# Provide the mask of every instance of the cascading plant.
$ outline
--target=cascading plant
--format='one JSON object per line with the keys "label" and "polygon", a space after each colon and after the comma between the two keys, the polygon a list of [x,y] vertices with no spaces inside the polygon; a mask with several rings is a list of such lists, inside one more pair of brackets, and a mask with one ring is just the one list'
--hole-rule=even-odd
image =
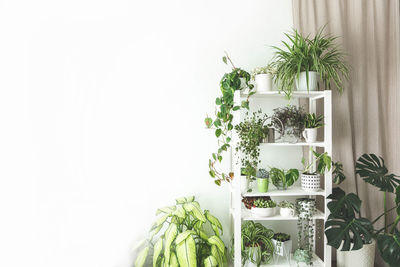
{"label": "cascading plant", "polygon": [[294,252],[294,257],[297,262],[304,262],[309,265],[313,264],[312,263],[312,258],[314,239],[314,223],[313,216],[316,212],[315,203],[315,199],[304,198],[296,199],[296,212],[298,215],[297,228],[298,226],[298,242],[299,248]]}
{"label": "cascading plant", "polygon": [[[232,67],[232,72],[224,74],[220,82],[220,87],[222,95],[216,98],[215,103],[216,104],[215,119],[207,116],[205,119],[206,128],[210,128],[215,129],[215,135],[217,138],[219,147],[216,153],[212,153],[211,158],[209,161],[209,174],[214,180],[215,184],[220,185],[222,181],[230,182],[234,176],[233,172],[225,173],[218,170],[216,165],[223,160],[223,152],[227,151],[230,147],[231,137],[231,132],[234,127],[233,124],[233,112],[242,109],[240,108],[249,109],[249,97],[255,93],[255,91],[253,91],[254,85],[250,84],[251,75],[247,72],[239,68],[235,67],[228,55],[223,57],[223,62],[226,64],[230,63]],[[235,105],[234,98],[235,92],[246,89],[247,87],[249,91],[247,95],[247,99],[242,101],[240,105]],[[244,83],[243,86],[242,79]]]}
{"label": "cascading plant", "polygon": [[[223,232],[222,226],[218,219],[212,215],[208,210],[202,211],[199,204],[193,196],[176,199],[176,205],[158,209],[156,214],[161,215],[152,226],[150,236],[145,241],[144,246],[139,253],[135,261],[135,267],[149,266],[158,267],[162,267],[166,266],[173,267],[194,267],[198,266],[215,267],[227,267],[226,248],[220,237]],[[212,229],[212,232],[207,230],[208,228]],[[153,252],[150,257],[149,252]]]}

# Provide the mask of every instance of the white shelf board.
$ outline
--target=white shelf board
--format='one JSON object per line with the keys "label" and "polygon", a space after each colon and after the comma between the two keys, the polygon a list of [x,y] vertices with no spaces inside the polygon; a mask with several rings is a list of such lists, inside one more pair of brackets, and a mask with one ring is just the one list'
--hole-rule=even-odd
{"label": "white shelf board", "polygon": [[[244,220],[263,221],[296,221],[298,220],[298,216],[290,217],[283,217],[279,214],[279,210],[278,213],[276,215],[268,217],[259,217],[252,214],[251,211],[246,208],[242,208],[242,219]],[[319,210],[318,209],[313,217],[315,219],[324,219],[325,217],[323,212]]]}
{"label": "white shelf board", "polygon": [[307,142],[291,143],[280,142],[277,142],[273,143],[260,143],[260,146],[307,146],[324,147],[325,145],[325,143],[323,142],[305,143]]}
{"label": "white shelf board", "polygon": [[[325,96],[325,91],[308,91],[310,92],[304,91],[293,91],[292,96],[292,97],[301,98],[312,98],[316,97],[321,98]],[[267,91],[265,92],[257,92],[253,95],[250,97],[260,97],[260,98],[269,96],[286,97],[285,93],[284,92],[274,91]],[[241,98],[246,98],[248,97],[248,93],[242,93],[241,96]]]}
{"label": "white shelf board", "polygon": [[[253,188],[253,192],[247,192],[242,195],[245,197],[249,197],[272,196],[270,197],[277,196],[310,196],[319,195],[323,196],[325,195],[325,191],[323,189],[319,189],[318,191],[311,192],[303,190],[301,187],[297,186],[293,186],[291,187],[290,187],[286,190],[279,190],[275,188],[271,188],[267,191],[269,192],[262,193],[257,191]],[[271,187],[273,186],[272,184]]]}
{"label": "white shelf board", "polygon": [[[306,265],[305,263],[299,263],[298,266],[296,262],[293,258],[293,255],[291,255],[290,265],[288,263],[284,257],[279,257],[279,258],[276,263],[272,259],[270,263],[265,265],[261,265],[261,267],[307,267],[305,266],[310,267],[310,265]],[[313,254],[312,267],[323,267],[325,266],[324,263],[317,255]]]}

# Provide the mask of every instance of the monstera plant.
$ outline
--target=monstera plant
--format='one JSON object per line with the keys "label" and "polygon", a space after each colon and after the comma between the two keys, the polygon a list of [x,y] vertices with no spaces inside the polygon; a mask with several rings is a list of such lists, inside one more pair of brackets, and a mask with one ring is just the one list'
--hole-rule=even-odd
{"label": "monstera plant", "polygon": [[[194,267],[198,266],[213,267],[222,267],[227,266],[226,248],[220,237],[223,230],[222,226],[218,219],[212,215],[208,210],[202,211],[199,204],[194,197],[186,197],[175,200],[177,205],[158,209],[156,214],[161,216],[153,224],[149,238],[145,240],[145,244],[137,256],[135,263],[135,267],[149,266],[158,267],[162,267],[166,266],[173,267]],[[151,257],[148,252],[152,253]]]}
{"label": "monstera plant", "polygon": [[[400,181],[399,176],[393,174],[389,174],[384,162],[383,158],[379,157],[374,154],[364,154],[356,161],[356,173],[366,182],[374,186],[383,192],[384,203],[383,212],[375,220],[371,221],[360,216],[361,201],[357,194],[351,193],[347,194],[339,188],[335,188],[329,197],[332,201],[328,203],[330,214],[325,225],[325,233],[328,240],[328,244],[337,249],[341,247],[341,251],[359,250],[366,244],[370,243],[373,238],[377,240],[378,247],[380,254],[385,262],[391,267],[400,266],[400,234],[397,228],[400,218]],[[395,205],[389,209],[387,206],[388,194],[395,193]],[[388,224],[387,214],[395,209],[397,214],[395,221]],[[373,226],[383,217],[384,219],[384,227],[379,229]]]}

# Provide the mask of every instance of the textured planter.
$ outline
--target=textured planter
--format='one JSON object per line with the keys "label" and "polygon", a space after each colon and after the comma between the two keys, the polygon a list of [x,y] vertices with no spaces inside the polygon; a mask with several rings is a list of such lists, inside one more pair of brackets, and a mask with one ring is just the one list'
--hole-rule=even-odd
{"label": "textured planter", "polygon": [[291,254],[292,248],[292,240],[290,240],[283,242],[272,239],[272,242],[274,246],[274,254],[281,256],[288,256]]}
{"label": "textured planter", "polygon": [[262,92],[271,91],[272,89],[272,78],[270,74],[258,74],[255,76],[256,90],[258,92]]}
{"label": "textured planter", "polygon": [[275,215],[276,207],[272,208],[258,208],[252,207],[251,210],[250,210],[253,215],[257,217],[270,217]]}
{"label": "textured planter", "polygon": [[258,191],[264,193],[268,191],[269,183],[269,179],[267,178],[257,178],[257,185]]}
{"label": "textured planter", "polygon": [[307,143],[312,143],[316,142],[317,138],[317,128],[305,128],[305,129],[302,133],[302,134],[304,138]]}
{"label": "textured planter", "polygon": [[318,86],[318,73],[313,71],[309,71],[308,74],[308,85],[309,85],[307,89],[307,85],[306,72],[301,72],[299,76],[299,79],[295,78],[297,90],[302,91],[316,91]]}
{"label": "textured planter", "polygon": [[362,247],[361,249],[353,251],[340,251],[341,247],[337,250],[337,267],[351,267],[355,266],[355,262],[357,266],[368,267],[374,267],[375,253],[375,251],[376,243],[374,239],[371,244],[367,244]]}
{"label": "textured planter", "polygon": [[310,192],[314,192],[319,190],[320,188],[320,174],[303,174],[305,173],[301,174],[301,185],[303,190]]}
{"label": "textured planter", "polygon": [[280,214],[282,217],[286,217],[286,218],[290,217],[294,217],[295,215],[295,210],[290,208],[280,208]]}

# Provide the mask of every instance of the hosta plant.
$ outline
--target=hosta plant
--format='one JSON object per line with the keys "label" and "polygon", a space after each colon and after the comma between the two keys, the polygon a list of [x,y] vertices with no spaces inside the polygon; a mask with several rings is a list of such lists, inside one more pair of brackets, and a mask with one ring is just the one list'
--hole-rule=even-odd
{"label": "hosta plant", "polygon": [[[356,173],[366,182],[374,186],[382,192],[384,201],[382,214],[372,221],[359,215],[362,203],[358,195],[351,193],[347,194],[339,188],[333,189],[333,193],[328,197],[332,200],[328,204],[330,214],[325,225],[325,234],[328,240],[328,244],[337,249],[341,247],[341,251],[357,250],[362,248],[364,244],[370,243],[373,238],[377,240],[378,249],[383,260],[391,267],[400,266],[400,234],[397,228],[400,220],[400,177],[394,174],[390,174],[384,162],[383,158],[379,157],[374,154],[364,154],[356,161]],[[387,199],[389,194],[395,194],[395,205],[390,208],[387,207]],[[393,211],[397,214],[394,221],[389,223],[387,217],[388,213]],[[376,229],[375,224],[383,218],[384,227]]]}
{"label": "hosta plant", "polygon": [[[227,266],[226,248],[220,237],[223,230],[222,226],[218,219],[207,210],[203,211],[194,197],[184,197],[176,200],[176,205],[159,209],[156,214],[160,216],[152,226],[150,235],[146,241],[145,245],[139,253],[135,262],[135,267],[149,266],[158,267],[162,267],[166,266],[173,267],[194,267],[198,266],[215,267],[222,267]],[[208,231],[209,228],[213,230]]]}
{"label": "hosta plant", "polygon": [[[218,141],[218,148],[217,152],[212,154],[208,164],[209,166],[209,174],[214,180],[215,184],[220,185],[222,181],[230,182],[234,176],[233,172],[225,173],[217,168],[217,166],[223,159],[223,154],[230,148],[231,136],[231,132],[233,129],[233,112],[242,109],[240,108],[249,109],[249,97],[256,92],[252,90],[255,86],[249,83],[251,78],[249,73],[239,68],[235,67],[228,55],[222,57],[225,64],[229,61],[232,67],[232,71],[228,73],[224,74],[220,82],[221,95],[217,97],[215,101],[216,107],[214,119],[208,116],[205,119],[205,123],[207,128],[215,129],[215,135]],[[235,105],[234,98],[235,92],[243,90],[246,88],[250,89],[249,90],[247,99],[242,101],[239,105]]]}

